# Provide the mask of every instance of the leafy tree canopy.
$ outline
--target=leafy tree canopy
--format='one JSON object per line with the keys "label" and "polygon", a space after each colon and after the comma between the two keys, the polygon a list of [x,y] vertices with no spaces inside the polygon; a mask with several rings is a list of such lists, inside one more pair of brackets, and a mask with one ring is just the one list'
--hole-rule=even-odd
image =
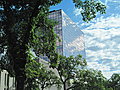
{"label": "leafy tree canopy", "polygon": [[[77,57],[69,56],[71,57],[60,56],[59,58],[58,67],[57,65],[56,69],[60,78],[60,80],[64,88],[64,90],[68,90],[72,88],[72,86],[70,82],[72,80],[73,81],[76,77],[77,72],[81,69],[84,69],[87,64],[86,60],[82,59],[82,56],[80,55],[75,56]],[[67,85],[69,82],[70,84],[70,85],[68,88]]]}
{"label": "leafy tree canopy", "polygon": [[114,73],[108,81],[106,85],[107,88],[113,90],[119,90],[120,88],[120,74],[118,73]]}
{"label": "leafy tree canopy", "polygon": [[[26,74],[27,78],[26,83],[26,89],[24,90],[42,90],[40,89],[44,90],[45,88],[49,88],[53,85],[56,85],[56,88],[60,83],[58,77],[57,77],[53,71],[55,71],[50,69],[51,68],[46,67],[42,64],[38,62],[36,62],[36,61],[31,59],[31,61],[30,59],[26,65]],[[42,89],[39,88],[40,86],[41,88]]]}
{"label": "leafy tree canopy", "polygon": [[105,88],[105,84],[107,79],[105,78],[101,72],[102,71],[99,71],[91,69],[83,69],[85,70],[80,70],[77,74],[76,80],[74,82],[73,86],[74,86],[73,90],[107,90]]}

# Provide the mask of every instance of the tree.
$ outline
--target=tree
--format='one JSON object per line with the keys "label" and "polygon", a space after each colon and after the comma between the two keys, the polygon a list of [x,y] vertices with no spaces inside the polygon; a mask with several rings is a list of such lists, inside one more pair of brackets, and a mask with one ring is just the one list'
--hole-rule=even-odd
{"label": "tree", "polygon": [[[79,55],[75,57],[72,56],[68,57],[62,56],[58,57],[61,59],[59,59],[59,63],[57,67],[56,68],[57,71],[61,82],[63,85],[64,90],[68,90],[72,88],[73,87],[74,89],[73,85],[72,87],[70,81],[72,81],[77,77],[75,77],[77,73],[79,70],[80,69],[84,68],[87,64],[85,60],[81,58],[83,57],[80,55]],[[70,83],[70,85],[68,88],[68,83]]]}
{"label": "tree", "polygon": [[[48,2],[45,0],[30,0],[32,1],[24,0],[3,0],[1,1],[0,2],[0,11],[1,19],[0,27],[1,25],[0,31],[1,29],[0,36],[1,36],[0,47],[1,52],[5,54],[3,56],[4,62],[5,61],[10,64],[13,69],[15,73],[15,78],[17,82],[16,90],[24,90],[26,77],[25,70],[25,68],[26,62],[29,56],[28,53],[29,55],[30,48],[33,48],[39,53],[40,50],[41,54],[47,55],[54,63],[57,59],[56,60],[57,55],[55,51],[55,37],[53,29],[53,25],[51,24],[47,18],[47,17],[49,10],[48,8],[52,5],[55,5],[61,1],[61,0],[52,1],[52,0]],[[44,36],[41,36],[38,40],[36,33],[37,30],[43,30],[45,34],[41,34]],[[38,45],[38,42],[37,42],[39,40],[41,43],[39,43],[40,45]],[[39,46],[36,47],[35,49],[34,46],[37,45]],[[44,49],[40,49],[44,46]],[[46,39],[45,37],[46,35],[47,37]],[[48,40],[46,43],[47,38]],[[41,44],[43,45],[43,46],[41,46]],[[49,34],[48,32],[49,30]]]}
{"label": "tree", "polygon": [[120,88],[120,74],[114,73],[108,81],[106,85],[107,88],[113,90],[119,90]]}
{"label": "tree", "polygon": [[27,64],[26,65],[26,77],[27,75],[26,81],[26,85],[25,90],[39,90],[39,86],[37,82],[38,77],[41,72],[41,71],[43,67],[43,65],[42,64],[38,63],[34,60],[29,60]]}
{"label": "tree", "polygon": [[98,11],[99,12],[101,13],[99,14],[104,14],[105,12],[106,6],[98,0],[83,0],[85,1],[79,0],[73,0],[73,3],[75,3],[75,7],[79,9],[81,9],[81,14],[83,18],[83,21],[87,22],[91,20],[96,17]]}
{"label": "tree", "polygon": [[52,70],[43,70],[45,71],[41,72],[43,74],[40,74],[38,79],[38,83],[41,87],[42,90],[46,89],[44,88],[49,88],[54,85],[56,85],[56,88],[60,83],[58,78]]}
{"label": "tree", "polygon": [[76,79],[73,84],[74,88],[71,90],[106,90],[105,85],[105,84],[107,80],[102,74],[101,71],[94,70],[90,69],[91,70],[87,69],[83,69],[85,70],[80,70],[77,74]]}
{"label": "tree", "polygon": [[41,86],[41,89],[43,90],[44,90],[44,89],[52,86],[53,85],[58,85],[59,83],[59,82],[58,78],[52,70],[51,71],[49,67],[47,70],[47,66],[46,68],[43,64],[37,62],[34,60],[30,59],[26,65],[26,75],[27,77],[26,82],[26,86],[25,90],[39,90]]}
{"label": "tree", "polygon": [[[6,64],[5,65],[10,65],[11,71],[14,71],[15,77],[17,83],[16,88],[16,90],[24,90],[26,77],[25,70],[25,66],[29,55],[28,55],[31,48],[37,53],[35,54],[46,55],[50,60],[51,66],[54,67],[56,66],[58,55],[55,50],[55,45],[56,37],[54,33],[53,27],[54,27],[53,23],[50,23],[50,21],[47,17],[49,13],[49,7],[53,5],[55,5],[61,2],[63,0],[1,0],[0,3],[0,53],[2,57],[3,58],[0,57]],[[75,3],[76,8],[82,8],[83,11],[82,12],[83,19],[84,21],[88,21],[95,17],[96,16],[96,12],[105,13],[105,8],[106,8],[102,3],[92,0],[86,0],[83,2],[80,0],[73,0],[73,3]],[[37,34],[38,30],[42,31],[40,32],[42,33]],[[9,67],[5,68],[3,69],[9,70]],[[0,65],[4,65],[3,64],[0,64]],[[40,38],[39,36],[40,34]]]}

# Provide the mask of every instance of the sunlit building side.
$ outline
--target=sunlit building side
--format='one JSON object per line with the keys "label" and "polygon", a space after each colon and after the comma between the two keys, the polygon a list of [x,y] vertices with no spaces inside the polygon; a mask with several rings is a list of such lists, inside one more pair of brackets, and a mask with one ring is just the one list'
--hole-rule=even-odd
{"label": "sunlit building side", "polygon": [[57,52],[62,55],[67,56],[67,57],[71,55],[75,56],[79,54],[81,54],[83,57],[84,58],[86,57],[85,50],[84,35],[84,34],[76,24],[77,23],[75,23],[65,14],[63,10],[59,9],[61,10],[55,10],[50,12],[49,17],[49,19],[51,19],[57,22],[58,23],[54,28],[55,32],[59,37],[61,41],[58,41],[56,42],[57,46]]}

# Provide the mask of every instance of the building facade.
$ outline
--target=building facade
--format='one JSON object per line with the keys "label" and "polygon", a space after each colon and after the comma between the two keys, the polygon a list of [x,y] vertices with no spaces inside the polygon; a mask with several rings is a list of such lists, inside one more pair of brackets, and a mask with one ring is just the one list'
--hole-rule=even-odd
{"label": "building facade", "polygon": [[14,77],[10,77],[7,71],[5,70],[1,71],[0,72],[0,90],[15,90],[15,78]]}
{"label": "building facade", "polygon": [[61,41],[56,40],[58,41],[56,42],[57,46],[57,52],[62,55],[67,56],[67,57],[71,55],[75,56],[79,54],[83,56],[84,59],[86,57],[85,48],[84,38],[84,34],[76,24],[77,23],[75,23],[65,14],[63,10],[59,9],[61,10],[55,10],[50,12],[49,17],[49,19],[51,19],[57,22],[58,23],[54,28],[55,32],[59,37]]}
{"label": "building facade", "polygon": [[55,25],[54,30],[57,35],[58,36],[60,40],[57,39],[56,44],[57,48],[57,52],[62,55],[63,55],[63,38],[62,25],[62,14],[61,10],[55,10],[57,11],[53,10],[55,11],[51,11],[49,14],[48,18],[53,20],[57,22],[57,25]]}

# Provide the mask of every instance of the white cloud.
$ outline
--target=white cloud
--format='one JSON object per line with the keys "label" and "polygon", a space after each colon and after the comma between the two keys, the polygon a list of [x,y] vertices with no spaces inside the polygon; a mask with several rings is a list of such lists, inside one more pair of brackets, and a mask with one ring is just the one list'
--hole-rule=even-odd
{"label": "white cloud", "polygon": [[103,18],[103,17],[97,19],[92,22],[94,23],[91,23],[91,26],[85,29],[89,30],[98,29],[103,29],[103,28],[107,30],[113,28],[111,29],[115,28],[119,28],[120,26],[120,15],[113,15],[115,14],[111,15],[111,16],[107,18]]}
{"label": "white cloud", "polygon": [[73,12],[75,15],[76,16],[81,15],[81,13],[82,9],[75,8]]}
{"label": "white cloud", "polygon": [[100,64],[97,62],[89,62],[88,64],[90,69],[91,68],[92,68],[103,71],[107,71],[110,70],[110,67],[105,65]]}
{"label": "white cloud", "polygon": [[120,42],[119,44],[120,40],[120,16],[118,15],[114,16],[116,15],[111,15],[110,17],[104,18],[102,17],[96,20],[93,21],[95,22],[90,23],[90,26],[82,30],[84,32],[85,36],[85,41],[86,53],[88,64],[89,67],[92,68],[96,69],[101,70],[106,77],[110,77],[113,73],[117,73],[120,72],[120,59],[119,61],[120,57]]}
{"label": "white cloud", "polygon": [[117,71],[110,71],[112,72],[106,71],[107,72],[102,72],[105,77],[109,79],[112,75],[114,73],[120,73],[120,70],[115,70]]}

